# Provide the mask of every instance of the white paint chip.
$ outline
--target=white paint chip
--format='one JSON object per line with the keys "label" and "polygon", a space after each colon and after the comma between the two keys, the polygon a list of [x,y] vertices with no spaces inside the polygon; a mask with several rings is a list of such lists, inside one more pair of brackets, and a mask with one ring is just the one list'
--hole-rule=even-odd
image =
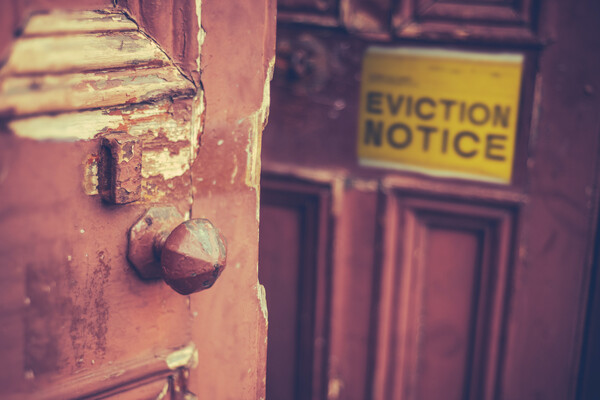
{"label": "white paint chip", "polygon": [[183,348],[175,351],[168,355],[165,361],[169,369],[174,370],[181,367],[188,367],[192,368],[196,366],[198,361],[198,353],[195,344],[191,343]]}

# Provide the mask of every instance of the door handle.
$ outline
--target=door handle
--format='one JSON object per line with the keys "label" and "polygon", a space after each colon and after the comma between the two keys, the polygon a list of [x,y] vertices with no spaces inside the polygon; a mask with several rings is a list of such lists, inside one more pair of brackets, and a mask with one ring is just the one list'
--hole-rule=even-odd
{"label": "door handle", "polygon": [[220,275],[226,265],[226,241],[218,229],[207,219],[193,219],[186,221],[176,208],[171,206],[149,208],[130,229],[127,257],[140,276],[144,279],[162,278],[168,285],[180,294],[186,295],[210,288]]}

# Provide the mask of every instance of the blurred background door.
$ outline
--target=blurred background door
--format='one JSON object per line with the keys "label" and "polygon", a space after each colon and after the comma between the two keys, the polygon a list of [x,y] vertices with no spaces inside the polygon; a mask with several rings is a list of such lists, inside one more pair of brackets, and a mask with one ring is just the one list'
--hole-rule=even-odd
{"label": "blurred background door", "polygon": [[[598,173],[600,62],[599,5],[593,1],[558,2],[491,0],[487,1],[393,0],[281,0],[278,5],[277,54],[270,120],[264,135],[260,243],[260,278],[266,287],[269,312],[269,341],[267,371],[268,399],[554,399],[597,398],[597,309],[586,314],[591,300],[598,197]],[[524,61],[512,178],[506,185],[360,166],[357,157],[358,116],[361,99],[361,66],[367,48],[374,44],[391,48],[412,47],[522,55]]]}

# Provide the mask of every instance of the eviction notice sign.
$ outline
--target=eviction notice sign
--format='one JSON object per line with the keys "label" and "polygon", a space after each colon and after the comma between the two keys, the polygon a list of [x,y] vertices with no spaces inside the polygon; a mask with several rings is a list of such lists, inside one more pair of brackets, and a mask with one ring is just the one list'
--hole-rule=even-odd
{"label": "eviction notice sign", "polygon": [[523,57],[519,54],[491,54],[417,48],[393,48],[371,47],[366,52],[363,63],[358,142],[358,157],[362,165],[409,170],[440,176],[447,176],[507,183],[511,180],[519,105]]}

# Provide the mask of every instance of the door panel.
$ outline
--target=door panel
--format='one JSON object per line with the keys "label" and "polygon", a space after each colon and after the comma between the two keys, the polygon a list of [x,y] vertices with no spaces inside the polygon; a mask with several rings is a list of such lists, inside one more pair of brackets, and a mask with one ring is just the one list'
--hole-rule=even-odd
{"label": "door panel", "polygon": [[385,258],[381,292],[379,336],[377,354],[376,387],[383,391],[376,398],[437,398],[442,395],[447,398],[484,398],[494,391],[498,367],[506,291],[512,257],[511,233],[513,229],[514,210],[503,207],[478,206],[472,203],[441,202],[396,193],[389,201],[386,217]]}
{"label": "door panel", "polygon": [[330,301],[330,278],[329,262],[331,255],[327,246],[331,222],[330,209],[330,189],[325,185],[308,184],[301,181],[287,182],[266,176],[262,180],[261,201],[261,234],[264,239],[260,246],[260,280],[269,289],[267,296],[270,318],[267,376],[267,397],[275,399],[300,399],[317,398],[323,395],[325,381],[323,375],[329,325],[328,321]]}

